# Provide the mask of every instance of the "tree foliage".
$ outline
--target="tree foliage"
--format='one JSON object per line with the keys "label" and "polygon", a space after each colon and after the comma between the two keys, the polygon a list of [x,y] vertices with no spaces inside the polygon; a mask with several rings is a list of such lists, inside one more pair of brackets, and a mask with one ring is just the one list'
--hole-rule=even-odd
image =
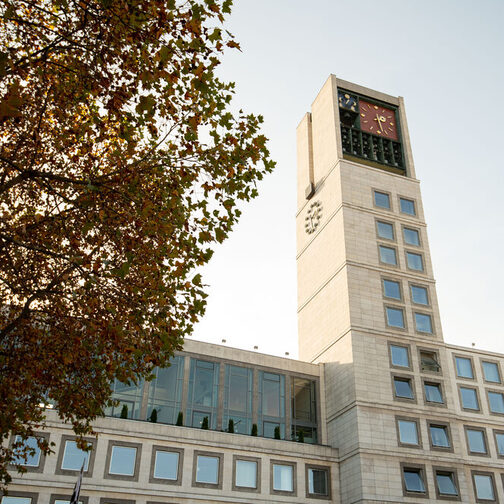
{"label": "tree foliage", "polygon": [[[54,401],[61,418],[72,423],[78,435],[92,432],[91,422],[109,404],[111,380],[129,381],[150,373],[154,366],[164,366],[204,311],[206,293],[197,269],[210,260],[213,244],[223,242],[239,217],[238,202],[256,196],[256,181],[273,168],[260,126],[262,117],[233,111],[230,106],[235,84],[222,82],[214,73],[225,48],[240,48],[223,26],[224,16],[230,12],[231,0],[0,0],[1,21],[0,34],[0,419],[0,431],[4,439],[14,432],[26,438],[44,423],[44,409],[38,405]],[[5,446],[0,453],[0,481],[8,482],[7,464],[13,453]]]}

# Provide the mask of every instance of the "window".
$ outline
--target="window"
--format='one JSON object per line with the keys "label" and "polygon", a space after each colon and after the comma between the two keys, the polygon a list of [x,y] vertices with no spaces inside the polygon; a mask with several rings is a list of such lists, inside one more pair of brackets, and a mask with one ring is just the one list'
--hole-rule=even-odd
{"label": "window", "polygon": [[436,469],[435,472],[436,487],[438,496],[447,497],[456,497],[459,495],[456,475],[453,471],[447,470],[442,470]]}
{"label": "window", "polygon": [[433,351],[424,350],[420,350],[419,355],[420,353],[420,363],[422,372],[428,372],[439,373],[441,370],[437,353]]}
{"label": "window", "polygon": [[396,398],[407,399],[414,399],[414,395],[410,378],[396,377],[393,378],[394,388],[394,393]]}
{"label": "window", "polygon": [[259,371],[259,406],[258,410],[259,422],[259,434],[273,439],[276,426],[280,428],[280,437],[285,440],[285,376],[283,375]]}
{"label": "window", "polygon": [[465,387],[459,387],[461,401],[463,409],[479,411],[479,403],[476,389]]}
{"label": "window", "polygon": [[493,413],[504,414],[504,396],[501,392],[496,392],[488,391],[489,410]]}
{"label": "window", "polygon": [[257,480],[259,459],[237,458],[235,455],[234,460],[234,469],[235,473],[234,480],[234,485],[233,489],[242,489],[254,490],[258,489],[258,482]]}
{"label": "window", "polygon": [[379,221],[378,220],[376,224],[377,226],[377,233],[378,237],[385,239],[392,240],[394,240],[394,228],[392,224],[387,222]]}
{"label": "window", "polygon": [[384,193],[379,191],[374,191],[374,205],[381,208],[390,209],[390,196],[388,193]]}
{"label": "window", "polygon": [[401,300],[401,292],[400,283],[397,281],[383,279],[383,287],[384,297],[390,298],[392,299]]}
{"label": "window", "polygon": [[413,303],[424,305],[429,305],[428,292],[427,288],[425,287],[415,285],[411,285],[411,298]]}
{"label": "window", "polygon": [[292,424],[291,439],[295,440],[299,440],[300,433],[303,432],[304,441],[308,443],[317,443],[317,412],[316,389],[316,382],[312,380],[296,377],[291,378],[291,400]]}
{"label": "window", "polygon": [[391,362],[392,366],[402,367],[409,368],[410,366],[409,355],[409,351],[407,347],[391,344],[389,345],[390,350]]}
{"label": "window", "polygon": [[392,265],[397,265],[397,257],[395,248],[379,245],[379,247],[380,261],[385,264]]}
{"label": "window", "polygon": [[428,314],[414,312],[415,319],[415,323],[417,331],[431,334],[433,332],[432,327],[432,323],[431,316]]}
{"label": "window", "polygon": [[117,380],[111,385],[113,399],[120,403],[116,406],[105,408],[105,413],[107,416],[111,416],[119,418],[138,419],[140,418],[140,412],[143,390],[144,381],[142,379],[137,385],[133,382],[124,383]]}
{"label": "window", "polygon": [[1,504],[31,504],[33,498],[29,497],[3,496],[1,500]]}
{"label": "window", "polygon": [[418,424],[416,420],[412,420],[403,418],[397,418],[397,427],[399,438],[399,444],[404,445],[419,446]]}
{"label": "window", "polygon": [[387,325],[391,327],[403,328],[405,327],[404,320],[404,314],[402,309],[400,308],[385,307]]}
{"label": "window", "polygon": [[504,457],[504,432],[500,431],[494,431],[496,445],[497,449],[497,453],[499,457]]}
{"label": "window", "polygon": [[136,463],[137,447],[113,445],[111,451],[109,467],[109,474],[113,475],[128,476],[134,476]]}
{"label": "window", "polygon": [[498,363],[494,362],[483,361],[482,364],[483,372],[485,381],[495,383],[501,383],[499,368]]}
{"label": "window", "polygon": [[419,271],[424,271],[423,260],[422,255],[417,253],[410,252],[406,252],[407,265],[409,269]]}
{"label": "window", "polygon": [[468,446],[468,453],[473,454],[485,455],[488,453],[487,446],[485,431],[482,429],[465,427]]}
{"label": "window", "polygon": [[[51,494],[49,502],[49,504],[71,504],[71,495],[69,494]],[[88,504],[88,497],[85,497],[81,495],[78,501],[78,504]]]}
{"label": "window", "polygon": [[400,202],[400,211],[403,213],[414,216],[416,215],[415,204],[416,203],[412,200],[404,198],[400,197],[402,198],[399,198]]}
{"label": "window", "polygon": [[252,401],[253,379],[253,373],[252,369],[231,365],[225,365],[225,372],[224,408],[223,421],[223,428],[227,429],[229,424],[229,420],[233,420],[234,432],[244,434],[250,434],[252,425]]}
{"label": "window", "polygon": [[492,501],[496,500],[496,495],[494,482],[493,478],[493,474],[480,472],[472,471],[472,473],[476,498],[478,502]]}
{"label": "window", "polygon": [[292,493],[295,491],[294,486],[294,465],[290,464],[272,463],[272,476],[273,482],[272,487],[274,492],[287,492]]}
{"label": "window", "polygon": [[330,479],[329,474],[329,470],[328,468],[313,466],[307,466],[307,478],[308,484],[307,493],[307,497],[328,497],[330,493],[329,488],[329,483]]}
{"label": "window", "polygon": [[[23,442],[21,436],[15,436],[14,443],[20,443],[23,445],[14,450],[13,459],[12,463],[15,464],[21,465],[28,468],[38,468],[40,463],[41,455],[41,451],[37,443],[37,438],[30,436]],[[26,458],[23,454],[24,448],[28,448],[28,451],[26,453]]]}
{"label": "window", "polygon": [[441,404],[444,402],[442,394],[441,385],[438,383],[425,382],[424,384],[425,398],[426,402],[429,402]]}
{"label": "window", "polygon": [[83,451],[77,447],[77,443],[75,441],[67,440],[65,444],[63,459],[61,464],[61,468],[65,470],[79,471],[84,463],[84,471],[88,471],[90,452]]}
{"label": "window", "polygon": [[403,228],[403,231],[404,243],[410,245],[416,246],[420,246],[420,239],[418,230],[409,228]]}
{"label": "window", "polygon": [[221,480],[220,476],[221,466],[221,456],[210,454],[205,454],[202,452],[195,452],[196,460],[194,482],[195,484],[217,486],[219,485]]}
{"label": "window", "polygon": [[441,425],[433,423],[428,423],[431,444],[432,448],[445,449],[451,448],[448,426],[446,425]]}
{"label": "window", "polygon": [[466,378],[473,379],[474,377],[473,372],[472,363],[471,359],[464,357],[459,357],[455,356],[456,370],[458,378]]}
{"label": "window", "polygon": [[153,448],[154,454],[154,465],[152,477],[155,479],[167,480],[175,482],[179,479],[179,460],[181,455],[181,451],[170,451],[156,447]]}
{"label": "window", "polygon": [[424,494],[426,493],[426,488],[425,483],[424,472],[423,468],[417,467],[403,467],[403,481],[405,493]]}

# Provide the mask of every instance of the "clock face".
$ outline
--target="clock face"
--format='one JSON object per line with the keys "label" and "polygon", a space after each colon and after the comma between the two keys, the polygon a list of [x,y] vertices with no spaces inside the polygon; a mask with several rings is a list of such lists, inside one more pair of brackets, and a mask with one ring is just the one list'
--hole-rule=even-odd
{"label": "clock face", "polygon": [[398,140],[398,136],[394,110],[377,105],[372,104],[361,99],[359,102],[359,107],[361,130],[396,141]]}
{"label": "clock face", "polygon": [[305,218],[305,231],[309,234],[314,233],[320,222],[322,215],[322,204],[318,201],[314,201],[310,206],[308,210],[307,214]]}
{"label": "clock face", "polygon": [[339,91],[338,94],[338,98],[339,106],[342,108],[350,110],[356,112],[357,110],[357,99],[353,96],[343,91]]}

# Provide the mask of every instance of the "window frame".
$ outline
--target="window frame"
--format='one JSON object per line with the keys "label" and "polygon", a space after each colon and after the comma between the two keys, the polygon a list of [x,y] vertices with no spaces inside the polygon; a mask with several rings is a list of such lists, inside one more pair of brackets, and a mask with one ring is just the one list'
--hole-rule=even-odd
{"label": "window frame", "polygon": [[[66,500],[70,502],[71,498],[71,494],[51,494],[50,497],[49,504],[55,504],[56,500]],[[88,504],[89,497],[87,496],[83,496],[79,495],[78,502],[80,502],[83,504]]]}
{"label": "window frame", "polygon": [[[223,479],[223,473],[224,453],[220,452],[213,452],[197,450],[194,450],[193,455],[192,485],[192,487],[209,488],[218,489],[222,489]],[[219,459],[218,475],[218,481],[215,485],[214,483],[200,482],[196,481],[197,471],[197,462],[199,456],[211,457]]]}
{"label": "window frame", "polygon": [[[491,384],[494,386],[498,385],[502,385],[502,375],[501,370],[500,361],[496,360],[486,359],[480,359],[480,364],[483,381],[486,383]],[[499,378],[499,382],[489,381],[486,378],[486,377],[483,364],[488,363],[496,365]]]}
{"label": "window frame", "polygon": [[[372,197],[373,207],[381,210],[385,210],[389,212],[393,212],[392,198],[390,192],[384,190],[373,188],[371,188],[372,192]],[[388,196],[389,206],[387,207],[380,206],[376,204],[375,193],[380,193]]]}
{"label": "window frame", "polygon": [[[399,213],[413,217],[418,218],[418,207],[416,199],[409,197],[398,195],[398,203]],[[414,212],[414,214],[412,214],[407,212],[403,212],[402,209],[401,203],[401,199],[413,202]]]}
{"label": "window frame", "polygon": [[[46,459],[46,457],[40,449],[39,462],[37,466],[34,466],[19,464],[22,467],[28,472],[35,473],[43,473]],[[50,433],[47,432],[35,431],[32,436],[27,437],[44,438],[48,443],[50,438]],[[9,442],[9,448],[12,449],[12,447],[15,442],[17,435],[13,434]],[[16,467],[16,464],[9,464],[9,467],[13,469]]]}
{"label": "window frame", "polygon": [[[376,218],[375,219],[375,226],[376,236],[378,240],[385,240],[390,243],[394,243],[397,241],[397,237],[395,227],[393,222]],[[391,226],[392,230],[392,238],[389,238],[381,236],[379,232],[379,224],[385,224]]]}
{"label": "window frame", "polygon": [[[450,424],[447,422],[432,420],[427,419],[427,429],[429,440],[429,445],[431,450],[435,450],[440,451],[452,453],[454,452],[454,450],[451,431]],[[431,427],[443,427],[446,429],[447,439],[448,437],[449,447],[438,446],[433,444],[431,433]]]}
{"label": "window frame", "polygon": [[489,394],[492,393],[498,394],[502,396],[503,401],[504,403],[504,392],[501,390],[485,388],[486,397],[488,406],[488,410],[491,415],[502,416],[504,416],[504,411],[502,412],[498,412],[492,411],[491,407],[490,396]]}
{"label": "window frame", "polygon": [[[399,269],[400,267],[399,257],[398,250],[396,245],[392,245],[393,242],[382,243],[378,242],[377,244],[378,254],[378,260],[379,264],[388,267],[396,269]],[[395,260],[396,260],[395,264],[382,261],[381,253],[380,249],[381,247],[389,249],[394,250],[395,256]]]}
{"label": "window frame", "polygon": [[[425,285],[422,285],[416,282],[408,282],[409,290],[409,294],[412,305],[422,307],[431,307],[431,297],[429,287]],[[414,301],[413,296],[412,287],[421,288],[426,290],[427,298],[427,304],[422,304]]]}
{"label": "window frame", "polygon": [[[405,249],[404,252],[405,262],[407,270],[410,271],[417,273],[426,274],[426,270],[425,257],[423,252],[419,252],[418,249],[414,250],[409,250]],[[409,265],[408,258],[408,254],[412,254],[415,255],[420,256],[422,265],[422,269],[418,269],[412,268]]]}
{"label": "window frame", "polygon": [[[163,484],[180,486],[182,482],[182,475],[184,452],[184,448],[173,448],[169,446],[161,445],[153,445],[152,448],[151,460],[150,464],[149,481],[151,483],[158,483]],[[173,480],[173,479],[160,478],[155,476],[155,472],[156,458],[158,452],[167,452],[178,453],[177,479]]]}
{"label": "window frame", "polygon": [[[468,386],[464,383],[465,384],[457,384],[460,406],[461,410],[469,412],[477,413],[481,413],[482,412],[481,407],[481,401],[479,395],[479,391],[477,386]],[[461,390],[462,388],[467,389],[471,389],[475,391],[476,393],[476,397],[478,405],[478,409],[468,408],[464,407],[463,403]]]}
{"label": "window frame", "polygon": [[[457,469],[450,467],[432,466],[433,474],[433,478],[436,495],[437,500],[461,501],[461,495]],[[447,494],[441,494],[439,490],[437,479],[437,472],[442,473],[451,473],[453,476],[453,482],[457,491],[457,496],[451,496]]]}
{"label": "window frame", "polygon": [[[400,416],[396,415],[395,420],[397,438],[398,446],[400,447],[416,449],[422,449],[423,447],[419,418],[413,417]],[[401,441],[399,423],[400,421],[404,421],[411,422],[416,424],[417,437],[418,443],[416,444],[405,443]]]}
{"label": "window frame", "polygon": [[[411,351],[410,345],[394,342],[396,341],[387,341],[388,345],[389,364],[390,368],[394,369],[414,371],[413,370]],[[400,366],[393,364],[392,357],[392,347],[398,347],[405,348],[407,352],[408,358],[408,366]]]}
{"label": "window frame", "polygon": [[[413,246],[418,248],[422,248],[423,246],[423,241],[421,235],[420,229],[415,227],[403,224],[401,224],[402,238],[403,243],[405,247]],[[418,237],[418,244],[410,243],[406,241],[405,236],[405,230],[415,231],[417,233]]]}
{"label": "window frame", "polygon": [[[55,474],[62,475],[67,475],[72,476],[80,473],[80,470],[64,469],[62,466],[64,458],[66,446],[66,441],[76,441],[77,436],[69,435],[62,435],[60,439],[60,447],[59,449]],[[83,472],[83,477],[92,477],[94,467],[94,463],[97,447],[97,439],[93,438],[85,437],[84,440],[92,445],[92,449],[89,453],[88,465],[88,469]]]}
{"label": "window frame", "polygon": [[[273,459],[270,459],[270,495],[276,495],[297,496],[297,463],[289,461]],[[292,466],[293,482],[293,491],[274,490],[274,465]]]}
{"label": "window frame", "polygon": [[[433,314],[429,312],[425,312],[417,310],[413,310],[413,316],[415,328],[415,332],[419,334],[426,335],[434,335],[436,334],[434,321],[433,318]],[[417,314],[427,316],[430,318],[431,332],[425,331],[418,330],[416,317]]]}
{"label": "window frame", "polygon": [[[442,367],[440,363],[440,354],[438,349],[434,349],[426,347],[418,347],[418,359],[419,363],[420,373],[425,374],[429,374],[435,376],[442,376],[443,374]],[[436,357],[436,361],[439,367],[439,371],[426,370],[422,369],[422,359],[421,355],[423,353],[431,353]]]}
{"label": "window frame", "polygon": [[[261,493],[261,458],[256,457],[252,457],[237,455],[233,455],[232,487],[232,491],[237,491],[251,493]],[[237,486],[236,484],[236,465],[237,461],[256,462],[256,488]]]}
{"label": "window frame", "polygon": [[[315,499],[330,500],[332,499],[331,478],[331,466],[326,466],[310,464],[305,464],[305,480],[306,484],[305,486],[306,494],[306,498]],[[309,469],[316,470],[322,470],[326,471],[327,477],[327,494],[325,495],[317,494],[309,492]]]}
{"label": "window frame", "polygon": [[99,503],[100,504],[136,504],[136,500],[122,499],[104,497],[101,497]]}
{"label": "window frame", "polygon": [[[400,467],[401,480],[403,492],[403,496],[407,497],[422,498],[429,498],[429,493],[428,482],[426,476],[426,470],[424,464],[417,464],[413,463],[401,462]],[[405,470],[411,470],[418,471],[421,476],[425,488],[425,492],[413,492],[407,490],[406,485],[404,474]]]}
{"label": "window frame", "polygon": [[[407,331],[407,323],[406,312],[403,306],[389,304],[385,304],[384,309],[385,325],[387,329],[402,331]],[[388,308],[401,311],[403,316],[403,322],[404,326],[402,327],[400,326],[390,325],[388,321],[388,316],[387,309],[390,309]]]}
{"label": "window frame", "polygon": [[[475,366],[474,365],[473,359],[469,356],[461,354],[454,354],[456,353],[452,354],[453,358],[454,367],[455,375],[457,380],[466,380],[472,382],[476,380]],[[472,378],[464,377],[458,375],[457,366],[457,358],[466,359],[470,361],[472,376]]]}
{"label": "window frame", "polygon": [[494,440],[496,453],[498,459],[499,458],[504,459],[504,452],[501,454],[499,451],[498,446],[497,435],[501,435],[504,436],[504,430],[496,429],[492,429],[493,433]]}
{"label": "window frame", "polygon": [[[464,425],[464,431],[466,442],[467,453],[469,456],[486,457],[486,458],[490,457],[489,445],[487,437],[486,428],[468,425]],[[468,432],[469,430],[474,431],[478,431],[483,433],[483,438],[485,446],[486,452],[475,452],[471,451],[470,446]]]}
{"label": "window frame", "polygon": [[[391,373],[391,380],[393,400],[410,403],[417,403],[417,396],[416,392],[415,387],[414,375],[406,375],[395,373]],[[413,398],[409,398],[397,396],[394,382],[395,378],[404,381],[406,380],[410,382],[410,386],[413,394]]]}
{"label": "window frame", "polygon": [[[498,495],[495,480],[494,473],[492,472],[485,471],[471,470],[471,474],[472,484],[474,492],[474,496],[477,503],[487,503],[498,502]],[[478,499],[477,492],[475,480],[475,476],[489,476],[491,480],[493,489],[494,499],[491,500],[487,499]]]}
{"label": "window frame", "polygon": [[[427,406],[442,407],[446,408],[447,406],[446,402],[446,398],[443,381],[438,381],[427,378],[422,377],[422,384],[424,404]],[[426,384],[433,385],[438,385],[442,398],[442,402],[427,401],[427,397],[425,387]]]}
{"label": "window frame", "polygon": [[[126,442],[118,440],[109,440],[107,450],[104,472],[104,479],[120,480],[125,481],[138,481],[139,475],[139,470],[141,458],[142,448],[142,443],[136,443]],[[135,466],[133,475],[126,475],[114,474],[109,472],[112,455],[113,447],[115,446],[131,448],[136,448]]]}
{"label": "window frame", "polygon": [[0,503],[3,497],[13,497],[28,498],[32,499],[30,504],[37,504],[39,495],[38,493],[13,490],[9,490],[9,491],[8,495],[4,495],[0,496]]}
{"label": "window frame", "polygon": [[[393,300],[393,302],[403,302],[404,298],[404,295],[401,280],[383,276],[381,279],[382,293],[382,297],[386,300]],[[385,290],[385,281],[396,283],[399,285],[399,292],[400,298],[396,298],[392,297],[386,295]]]}

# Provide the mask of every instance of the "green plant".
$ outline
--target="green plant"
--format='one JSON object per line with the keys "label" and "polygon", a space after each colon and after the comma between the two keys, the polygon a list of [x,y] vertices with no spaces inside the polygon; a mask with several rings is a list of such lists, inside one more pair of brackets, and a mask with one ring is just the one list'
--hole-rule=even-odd
{"label": "green plant", "polygon": [[125,419],[128,418],[128,407],[125,403],[122,407],[121,411],[120,416],[121,419]]}
{"label": "green plant", "polygon": [[253,423],[255,424],[252,425],[251,436],[256,436],[254,437],[258,436],[258,428],[257,424]]}
{"label": "green plant", "polygon": [[281,439],[280,432],[280,427],[278,426],[276,426],[274,430],[274,439]]}
{"label": "green plant", "polygon": [[229,419],[228,426],[228,431],[229,433],[233,433],[235,432],[234,427],[234,421],[233,419]]}
{"label": "green plant", "polygon": [[203,419],[201,426],[201,429],[206,430],[210,429],[209,428],[209,421],[208,416],[205,416]]}
{"label": "green plant", "polygon": [[298,436],[298,442],[300,443],[304,443],[304,431],[302,430],[300,430]]}
{"label": "green plant", "polygon": [[150,422],[155,423],[157,423],[157,410],[154,408],[151,413],[150,418]]}
{"label": "green plant", "polygon": [[176,426],[183,426],[183,412],[181,411],[179,411],[176,422]]}

